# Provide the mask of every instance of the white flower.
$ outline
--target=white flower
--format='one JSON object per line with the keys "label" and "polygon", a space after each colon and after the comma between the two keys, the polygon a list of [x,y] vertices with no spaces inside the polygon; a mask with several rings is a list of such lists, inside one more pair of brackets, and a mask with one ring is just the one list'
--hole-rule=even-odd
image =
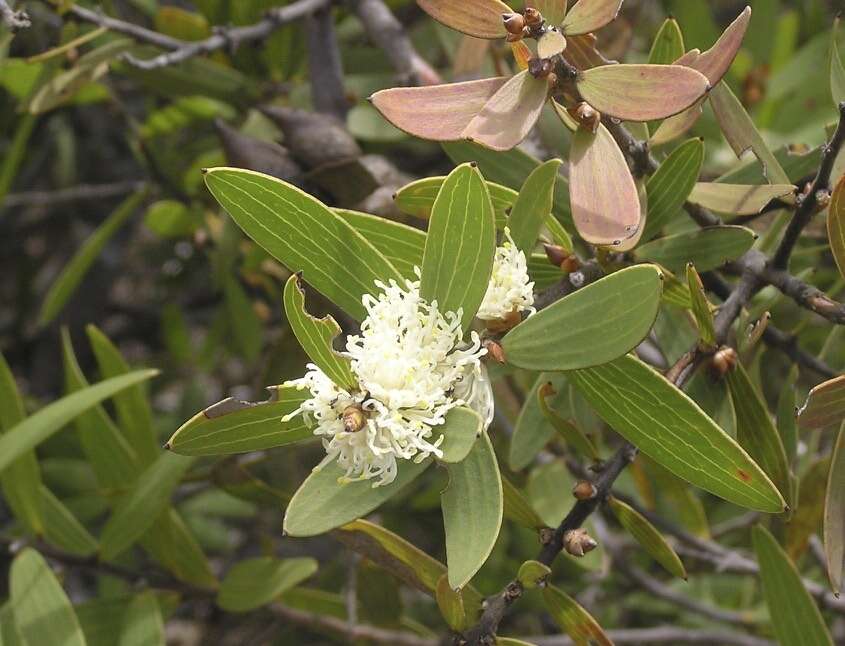
{"label": "white flower", "polygon": [[534,283],[530,281],[527,269],[527,261],[524,252],[516,247],[507,226],[504,231],[505,239],[502,246],[496,248],[490,282],[482,303],[477,313],[478,318],[486,321],[506,319],[510,313],[528,311],[532,314],[536,311],[533,307],[534,299],[533,291]]}
{"label": "white flower", "polygon": [[[469,344],[463,343],[460,322],[461,313],[439,312],[436,303],[428,303],[419,295],[419,282],[406,281],[405,290],[392,280],[389,285],[376,283],[383,293],[376,297],[366,294],[362,300],[368,314],[361,326],[361,336],[349,336],[346,349],[359,387],[357,392],[347,392],[336,386],[318,367],[310,363],[305,377],[288,384],[308,389],[312,396],[285,420],[301,413],[315,425],[314,434],[320,436],[327,454],[318,469],[335,460],[346,472],[344,478],[349,481],[378,478],[374,486],[389,484],[397,475],[397,459],[421,461],[432,455],[442,457],[439,447],[443,437],[433,428],[444,423],[447,413],[456,406],[471,405],[488,423],[492,418],[492,391],[480,359],[486,353],[474,331]],[[362,411],[360,428],[349,429],[344,424],[344,411]]]}

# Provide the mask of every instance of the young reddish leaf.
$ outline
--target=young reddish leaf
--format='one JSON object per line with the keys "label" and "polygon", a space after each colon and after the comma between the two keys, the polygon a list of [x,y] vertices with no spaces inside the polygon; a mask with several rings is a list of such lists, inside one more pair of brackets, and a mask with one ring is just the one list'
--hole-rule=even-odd
{"label": "young reddish leaf", "polygon": [[709,79],[711,86],[715,86],[724,76],[730,67],[742,43],[751,18],[752,9],[748,5],[743,11],[728,27],[712,47],[689,63],[676,63],[690,66],[701,73]]}
{"label": "young reddish leaf", "polygon": [[574,134],[570,151],[570,200],[573,220],[580,235],[585,241],[598,245],[614,245],[636,234],[641,215],[639,198],[636,186],[624,156],[610,133],[601,123],[595,134],[581,127]]}
{"label": "young reddish leaf", "polygon": [[616,18],[622,5],[623,0],[581,0],[575,4],[566,16],[562,24],[562,29],[565,34],[570,35],[584,34],[595,31],[604,26]]}
{"label": "young reddish leaf", "polygon": [[704,95],[710,86],[707,78],[693,69],[681,66],[644,65],[637,64],[603,66],[590,69],[581,73],[576,81],[577,87],[585,101],[604,114],[631,121],[646,121],[665,118],[678,113],[689,107]]}
{"label": "young reddish leaf", "polygon": [[555,26],[561,25],[567,13],[567,0],[528,0],[526,5],[538,9],[548,24]]}
{"label": "young reddish leaf", "polygon": [[567,45],[567,39],[556,29],[550,29],[541,36],[537,44],[538,57],[543,58],[549,58],[558,54],[566,49]]}
{"label": "young reddish leaf", "polygon": [[374,107],[391,123],[407,133],[425,139],[440,141],[456,140],[461,138],[463,131],[485,105],[507,81],[506,76],[487,79],[443,85],[420,87],[395,88],[376,92],[371,98]]}
{"label": "young reddish leaf", "polygon": [[515,62],[520,70],[527,70],[529,61],[533,56],[531,49],[525,44],[524,40],[514,42],[510,43]]}
{"label": "young reddish leaf", "polygon": [[466,139],[477,142],[494,150],[502,151],[512,149],[525,138],[538,119],[548,96],[548,82],[544,79],[536,79],[527,71],[522,71],[507,81],[495,95],[485,104],[483,108],[469,123],[461,136]]}
{"label": "young reddish leaf", "polygon": [[597,48],[597,38],[593,33],[577,35],[567,35],[567,47],[566,60],[579,69],[584,70],[599,66],[608,65],[615,62],[606,58]]}
{"label": "young reddish leaf", "polygon": [[701,99],[691,107],[663,121],[649,139],[649,143],[652,147],[656,147],[665,144],[678,138],[687,132],[697,121],[703,112],[702,107],[704,99]]}
{"label": "young reddish leaf", "polygon": [[845,418],[845,375],[841,375],[816,386],[810,390],[806,402],[798,412],[798,419],[799,427],[803,429],[818,429],[827,427],[840,422]]}
{"label": "young reddish leaf", "polygon": [[507,34],[503,23],[502,14],[512,13],[511,8],[499,0],[417,0],[417,4],[436,20],[453,29],[478,38],[493,39],[504,38]]}

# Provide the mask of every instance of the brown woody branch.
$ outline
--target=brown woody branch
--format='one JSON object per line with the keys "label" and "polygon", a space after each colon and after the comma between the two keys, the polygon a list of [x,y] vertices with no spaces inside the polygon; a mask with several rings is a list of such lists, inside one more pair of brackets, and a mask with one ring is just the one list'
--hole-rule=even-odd
{"label": "brown woody branch", "polygon": [[[607,636],[616,645],[628,644],[633,645],[651,644],[694,645],[711,646],[716,643],[722,646],[776,646],[774,642],[764,639],[736,632],[704,629],[698,630],[684,627],[666,626],[653,627],[655,628],[612,630],[606,631]],[[528,637],[537,646],[575,646],[575,642],[567,636],[563,635],[554,636]]]}

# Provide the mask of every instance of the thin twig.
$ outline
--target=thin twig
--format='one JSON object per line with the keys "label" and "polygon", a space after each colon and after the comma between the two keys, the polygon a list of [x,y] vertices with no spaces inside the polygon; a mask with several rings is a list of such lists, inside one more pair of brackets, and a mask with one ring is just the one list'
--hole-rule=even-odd
{"label": "thin twig", "polygon": [[93,11],[74,5],[69,10],[71,14],[81,19],[130,36],[141,42],[148,43],[169,51],[147,60],[142,60],[128,54],[123,59],[135,67],[145,70],[151,70],[179,63],[199,55],[209,54],[222,49],[236,50],[243,43],[264,40],[281,27],[328,6],[332,0],[298,0],[292,4],[268,10],[260,21],[251,25],[235,27],[217,27],[212,36],[200,41],[186,41],[170,37],[134,24],[107,16],[100,12]]}
{"label": "thin twig", "polygon": [[833,136],[823,150],[822,158],[818,172],[808,191],[804,196],[799,205],[795,215],[789,224],[782,240],[772,259],[772,266],[777,269],[785,269],[794,248],[804,229],[815,214],[822,210],[829,197],[830,189],[830,180],[835,160],[845,141],[845,101],[839,104],[839,120],[837,128]]}
{"label": "thin twig", "polygon": [[[735,632],[705,629],[697,630],[684,627],[666,626],[653,627],[655,628],[635,629],[609,630],[605,632],[612,643],[619,645],[626,644],[642,646],[649,644],[697,644],[707,646],[776,646],[772,641]],[[574,646],[575,642],[569,637],[564,634],[554,636],[531,636],[523,638],[538,646]]]}
{"label": "thin twig", "polygon": [[23,207],[64,205],[69,202],[104,199],[123,195],[139,189],[144,183],[140,179],[106,184],[82,185],[57,190],[31,191],[8,194],[0,204],[0,209],[9,209]]}
{"label": "thin twig", "polygon": [[22,10],[15,10],[11,8],[6,0],[0,0],[0,19],[13,33],[21,29],[29,28],[31,24],[30,18],[26,12]]}
{"label": "thin twig", "polygon": [[273,613],[289,622],[319,630],[334,633],[345,637],[352,641],[363,640],[386,644],[393,644],[397,646],[438,646],[438,640],[418,636],[408,632],[402,632],[361,624],[351,626],[345,619],[302,611],[279,604],[275,604],[269,607]]}
{"label": "thin twig", "polygon": [[442,82],[440,76],[417,52],[402,25],[382,0],[349,0],[349,4],[364,26],[370,39],[381,49],[398,74],[398,80],[401,85],[430,85]]}

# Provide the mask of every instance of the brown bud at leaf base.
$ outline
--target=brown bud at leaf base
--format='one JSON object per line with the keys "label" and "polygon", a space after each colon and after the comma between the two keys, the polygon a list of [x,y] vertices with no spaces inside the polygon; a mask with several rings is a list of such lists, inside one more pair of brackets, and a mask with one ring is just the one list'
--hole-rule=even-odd
{"label": "brown bud at leaf base", "polygon": [[362,408],[357,405],[352,405],[345,408],[342,414],[342,418],[345,431],[352,433],[360,431],[366,425],[366,416]]}
{"label": "brown bud at leaf base", "polygon": [[567,109],[568,113],[575,119],[576,119],[581,127],[595,133],[597,130],[601,120],[601,114],[591,106],[585,102],[580,102],[575,106]]}
{"label": "brown bud at leaf base", "polygon": [[539,79],[548,77],[554,69],[554,65],[551,59],[534,58],[528,61],[528,71],[533,77]]}
{"label": "brown bud at leaf base", "polygon": [[491,340],[486,340],[483,345],[487,351],[489,356],[499,363],[505,363],[506,361],[504,350],[500,344]]}
{"label": "brown bud at leaf base", "polygon": [[578,258],[574,254],[570,254],[561,246],[549,244],[544,244],[544,249],[549,262],[553,265],[558,267],[563,271],[569,273],[577,271],[580,266]]}
{"label": "brown bud at leaf base", "polygon": [[519,312],[514,310],[506,314],[504,318],[484,321],[486,328],[490,331],[496,333],[502,333],[510,330],[521,322],[522,318]]}
{"label": "brown bud at leaf base", "polygon": [[515,13],[504,13],[502,16],[504,25],[509,34],[522,37],[525,26],[525,19],[521,14]]}
{"label": "brown bud at leaf base", "polygon": [[597,547],[597,542],[592,538],[588,534],[583,528],[573,530],[569,530],[564,534],[563,539],[564,549],[570,554],[574,556],[581,557]]}
{"label": "brown bud at leaf base", "polygon": [[574,496],[577,500],[588,500],[596,497],[598,491],[592,483],[586,480],[579,481],[574,487],[572,491]]}
{"label": "brown bud at leaf base", "polygon": [[723,377],[731,370],[735,367],[738,359],[736,351],[732,348],[727,346],[723,346],[712,356],[710,367],[711,372],[714,378],[719,379]]}
{"label": "brown bud at leaf base", "polygon": [[530,28],[541,26],[544,20],[541,14],[536,8],[528,7],[523,12],[525,23]]}

